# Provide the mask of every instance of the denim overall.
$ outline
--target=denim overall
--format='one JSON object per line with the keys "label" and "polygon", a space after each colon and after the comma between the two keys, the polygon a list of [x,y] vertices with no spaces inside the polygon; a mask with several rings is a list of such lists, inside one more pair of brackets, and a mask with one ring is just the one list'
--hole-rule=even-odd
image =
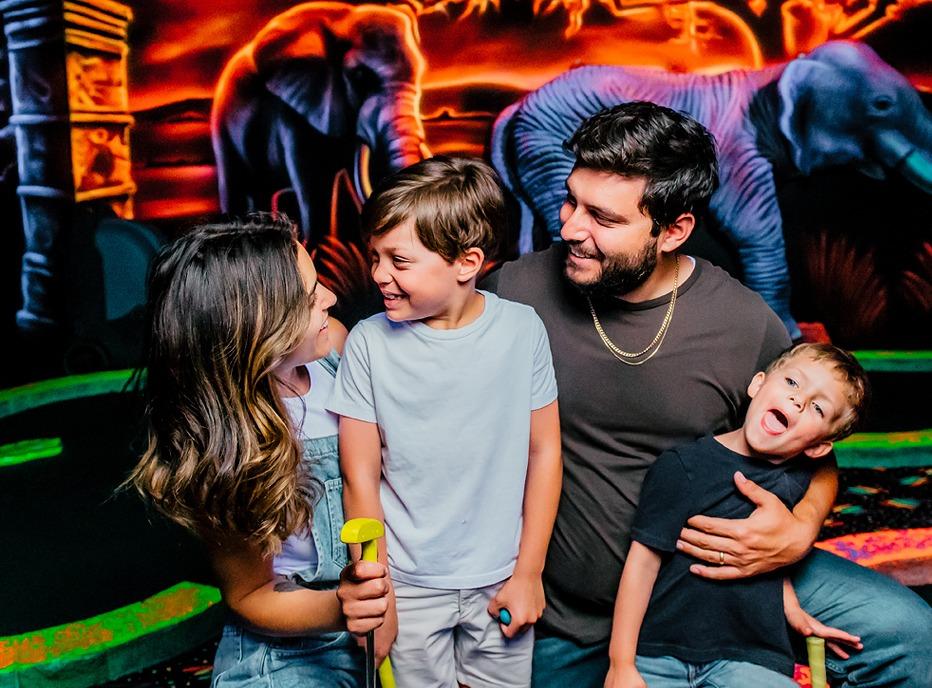
{"label": "denim overall", "polygon": [[[225,626],[215,657],[211,684],[213,688],[263,687],[268,688],[356,688],[365,682],[364,654],[348,632],[333,632],[301,637],[274,637],[262,635],[245,629],[233,620]],[[340,531],[343,525],[342,482],[340,474],[337,435],[304,440],[304,459],[310,463],[312,476],[323,484],[323,494],[316,503],[313,511],[311,532],[318,559],[314,566],[291,575],[295,582],[313,589],[332,589],[337,586],[341,570],[349,563],[347,547],[340,541]],[[333,352],[321,361],[322,367],[334,376],[340,358]]]}

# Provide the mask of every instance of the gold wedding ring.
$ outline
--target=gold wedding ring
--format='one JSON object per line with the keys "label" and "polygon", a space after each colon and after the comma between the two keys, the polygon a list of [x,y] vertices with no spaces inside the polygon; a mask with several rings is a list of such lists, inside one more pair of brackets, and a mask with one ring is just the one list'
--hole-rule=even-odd
{"label": "gold wedding ring", "polygon": [[723,566],[725,562],[725,555],[723,551],[719,551],[719,566]]}

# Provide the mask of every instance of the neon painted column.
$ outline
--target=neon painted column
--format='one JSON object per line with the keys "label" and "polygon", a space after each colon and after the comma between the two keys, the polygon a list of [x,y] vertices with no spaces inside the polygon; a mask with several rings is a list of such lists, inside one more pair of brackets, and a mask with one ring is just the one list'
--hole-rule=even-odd
{"label": "neon painted column", "polygon": [[25,243],[22,280],[23,305],[16,318],[22,330],[37,332],[53,330],[62,324],[61,270],[67,258],[64,247],[73,223],[77,203],[106,203],[121,217],[131,217],[135,187],[130,174],[129,129],[134,121],[128,110],[127,79],[127,28],[133,14],[128,6],[109,0],[1,0],[0,7],[7,43],[13,111],[10,122],[15,128]]}

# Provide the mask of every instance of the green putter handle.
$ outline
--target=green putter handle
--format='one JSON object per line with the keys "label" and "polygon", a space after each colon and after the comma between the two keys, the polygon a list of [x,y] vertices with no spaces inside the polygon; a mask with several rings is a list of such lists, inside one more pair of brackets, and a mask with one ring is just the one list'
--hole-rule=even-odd
{"label": "green putter handle", "polygon": [[825,642],[823,638],[812,636],[806,638],[808,661],[810,669],[810,681],[812,688],[826,688],[827,684],[825,657]]}
{"label": "green putter handle", "polygon": [[[347,544],[360,544],[362,548],[362,559],[366,561],[378,562],[378,538],[384,537],[384,526],[380,520],[368,518],[357,518],[346,521],[341,531],[341,541]],[[375,655],[374,632],[370,631],[366,636],[366,688],[375,688]],[[382,688],[396,688],[390,660],[387,656],[378,668],[379,681]]]}

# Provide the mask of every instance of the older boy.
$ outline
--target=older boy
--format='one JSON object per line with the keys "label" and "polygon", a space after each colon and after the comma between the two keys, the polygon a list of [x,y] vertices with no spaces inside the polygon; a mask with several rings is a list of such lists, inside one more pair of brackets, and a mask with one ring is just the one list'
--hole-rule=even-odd
{"label": "older boy", "polygon": [[748,388],[750,403],[742,428],[669,450],[656,459],[645,480],[632,530],[632,541],[619,587],[610,646],[611,667],[605,682],[605,688],[629,688],[686,686],[792,688],[793,657],[783,612],[796,630],[826,636],[843,657],[848,657],[833,641],[845,642],[860,650],[860,638],[820,624],[803,612],[784,573],[776,571],[737,581],[712,581],[691,574],[689,569],[702,562],[676,549],[681,529],[689,518],[698,514],[729,518],[746,518],[756,506],[735,489],[734,480],[748,478],[778,496],[790,509],[805,494],[815,460],[828,454],[834,442],[850,434],[862,415],[870,391],[865,372],[850,354],[828,344],[801,344],[780,356],[763,372],[756,373]]}
{"label": "older boy", "polygon": [[[386,312],[359,323],[350,334],[329,408],[340,415],[340,444],[346,516],[385,516],[388,565],[394,589],[398,636],[390,653],[399,685],[452,687],[528,686],[534,635],[527,631],[545,607],[541,574],[559,497],[562,475],[556,387],[547,333],[533,309],[475,289],[477,275],[505,220],[504,200],[495,173],[482,162],[437,156],[396,173],[366,204],[362,220],[370,242],[373,277],[383,295]],[[377,639],[378,652],[387,653],[393,630],[391,621]],[[497,618],[502,607],[510,610],[511,624],[499,624]]]}

